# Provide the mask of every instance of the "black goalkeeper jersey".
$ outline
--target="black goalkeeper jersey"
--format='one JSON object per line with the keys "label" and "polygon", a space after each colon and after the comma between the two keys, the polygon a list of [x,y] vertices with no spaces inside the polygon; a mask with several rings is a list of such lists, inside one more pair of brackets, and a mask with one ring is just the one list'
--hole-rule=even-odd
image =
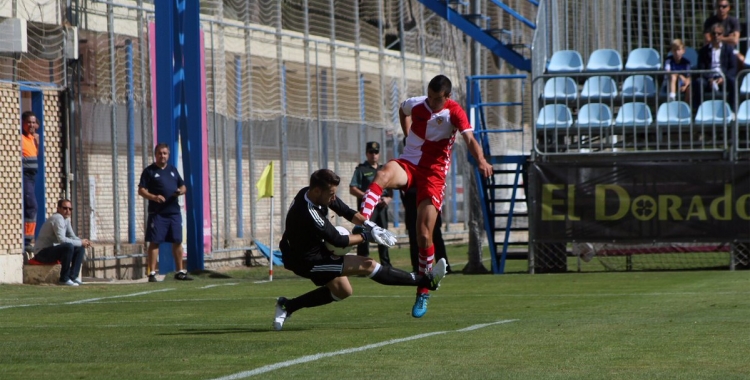
{"label": "black goalkeeper jersey", "polygon": [[324,244],[325,240],[337,247],[345,247],[349,245],[349,237],[340,235],[328,217],[328,208],[347,220],[351,221],[357,211],[352,209],[337,197],[328,207],[314,204],[307,199],[306,194],[310,187],[305,187],[298,192],[293,201],[287,214],[285,230],[279,245],[284,262],[306,258],[310,258],[329,253]]}

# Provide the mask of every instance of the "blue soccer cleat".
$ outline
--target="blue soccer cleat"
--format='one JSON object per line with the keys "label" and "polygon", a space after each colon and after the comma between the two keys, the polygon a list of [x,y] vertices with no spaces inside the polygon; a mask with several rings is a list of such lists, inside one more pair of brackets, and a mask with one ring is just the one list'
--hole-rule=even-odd
{"label": "blue soccer cleat", "polygon": [[420,318],[425,315],[427,311],[427,307],[430,295],[428,294],[417,294],[416,298],[415,303],[412,309],[412,316],[415,318]]}

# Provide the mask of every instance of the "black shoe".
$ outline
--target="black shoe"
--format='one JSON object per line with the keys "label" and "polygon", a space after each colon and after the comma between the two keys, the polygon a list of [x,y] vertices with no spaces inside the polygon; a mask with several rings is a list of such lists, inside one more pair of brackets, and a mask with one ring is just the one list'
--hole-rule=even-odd
{"label": "black shoe", "polygon": [[188,274],[184,272],[177,272],[174,277],[175,280],[186,281],[192,281],[193,279],[192,277],[188,276]]}
{"label": "black shoe", "polygon": [[148,282],[159,282],[159,281],[154,274],[150,274],[148,277]]}

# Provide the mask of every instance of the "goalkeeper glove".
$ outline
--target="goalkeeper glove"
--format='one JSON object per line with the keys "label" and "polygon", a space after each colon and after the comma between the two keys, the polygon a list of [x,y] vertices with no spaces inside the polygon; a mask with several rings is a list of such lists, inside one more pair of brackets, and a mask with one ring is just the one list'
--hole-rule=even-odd
{"label": "goalkeeper glove", "polygon": [[378,244],[385,245],[389,247],[393,247],[397,242],[396,236],[389,231],[378,226],[372,221],[365,221],[363,227],[364,229],[363,238],[366,237],[369,242],[373,242]]}

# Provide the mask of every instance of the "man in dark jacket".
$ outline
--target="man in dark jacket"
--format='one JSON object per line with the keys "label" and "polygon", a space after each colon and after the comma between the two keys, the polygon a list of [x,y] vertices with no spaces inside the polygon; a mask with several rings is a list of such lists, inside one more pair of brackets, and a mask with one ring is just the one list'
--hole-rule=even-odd
{"label": "man in dark jacket", "polygon": [[[722,90],[726,93],[726,100],[730,106],[734,109],[734,91],[736,83],[737,65],[737,59],[734,53],[734,48],[730,45],[721,42],[717,37],[723,35],[724,29],[722,24],[718,23],[711,26],[712,36],[711,42],[703,47],[699,50],[698,65],[698,70],[712,70],[713,72],[700,74],[696,80],[693,90],[693,108],[697,109],[704,100],[712,99],[723,100]],[[704,92],[708,92],[712,93],[711,97],[704,98]]]}

